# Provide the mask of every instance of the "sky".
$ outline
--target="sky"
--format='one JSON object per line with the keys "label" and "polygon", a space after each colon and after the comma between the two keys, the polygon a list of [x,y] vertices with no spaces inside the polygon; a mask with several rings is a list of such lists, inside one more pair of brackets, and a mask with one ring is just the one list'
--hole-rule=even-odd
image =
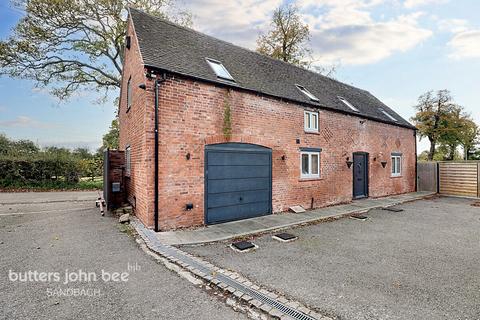
{"label": "sky", "polygon": [[[336,79],[369,91],[408,120],[414,115],[414,106],[419,95],[429,90],[449,89],[456,102],[463,106],[480,125],[480,23],[479,19],[480,1],[476,0],[296,0],[296,4],[299,8],[303,21],[309,25],[311,36],[310,44],[316,64],[323,66],[337,65]],[[101,138],[115,114],[114,93],[108,102],[101,104],[94,103],[95,94],[85,94],[60,103],[49,95],[47,90],[37,89],[31,81],[0,77],[0,131],[15,139],[30,139],[43,146],[52,145],[71,147],[87,147],[93,150],[101,145]],[[193,14],[193,28],[210,35],[254,50],[260,32],[268,29],[272,11],[287,0],[241,0],[230,1],[218,0],[176,1],[177,9],[185,9]],[[10,8],[7,0],[0,0],[0,39],[6,39],[22,14]],[[428,141],[419,142],[419,152],[428,148]]]}

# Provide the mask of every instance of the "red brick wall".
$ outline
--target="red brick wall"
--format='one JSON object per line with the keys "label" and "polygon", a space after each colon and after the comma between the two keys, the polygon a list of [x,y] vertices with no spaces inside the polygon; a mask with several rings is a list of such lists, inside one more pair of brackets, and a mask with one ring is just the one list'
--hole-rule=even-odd
{"label": "red brick wall", "polygon": [[[153,204],[154,198],[153,189],[153,111],[153,98],[152,87],[145,90],[139,88],[140,83],[150,85],[151,81],[147,82],[145,75],[143,62],[134,31],[133,25],[129,21],[127,29],[127,35],[131,36],[131,49],[125,49],[125,58],[119,108],[120,140],[119,138],[120,149],[123,150],[129,145],[131,149],[131,174],[125,178],[125,182],[127,190],[127,197],[130,203],[135,204],[135,213],[147,226],[153,226]],[[132,107],[127,111],[127,82],[131,75],[132,79],[131,82],[132,90]]]}
{"label": "red brick wall", "polygon": [[[312,196],[315,208],[352,200],[352,169],[347,168],[346,157],[352,158],[353,151],[369,152],[369,195],[375,197],[414,191],[415,161],[415,138],[412,130],[324,110],[320,110],[319,121],[320,133],[304,133],[304,107],[250,93],[230,90],[233,135],[230,141],[253,143],[269,147],[273,150],[272,159],[273,181],[272,190],[274,212],[286,211],[290,205],[300,205],[310,209]],[[160,129],[160,228],[167,229],[204,224],[204,144],[226,142],[222,133],[224,102],[228,89],[173,76],[161,85],[159,125]],[[300,179],[300,147],[319,147],[323,149],[321,156],[321,179],[306,181]],[[391,152],[403,152],[403,176],[391,178],[390,157]],[[194,203],[194,210],[185,211],[185,203]],[[380,160],[388,161],[386,169],[381,166]],[[186,153],[191,153],[191,160],[186,159]],[[295,143],[299,137],[301,144]],[[284,154],[287,160],[281,159]]]}
{"label": "red brick wall", "polygon": [[[273,184],[272,188],[274,213],[284,211],[294,204],[310,208],[313,197],[315,208],[352,200],[352,169],[347,168],[346,157],[352,158],[352,153],[358,151],[369,152],[369,195],[375,197],[414,191],[415,171],[415,139],[412,130],[324,110],[319,111],[319,134],[305,133],[303,125],[305,107],[256,94],[230,90],[230,101],[232,112],[232,142],[244,142],[262,145],[272,149]],[[160,85],[159,132],[159,219],[161,230],[200,225],[204,224],[204,144],[226,142],[222,132],[224,104],[228,89],[175,76],[170,76]],[[153,147],[154,107],[153,80],[146,80],[144,67],[132,25],[128,25],[128,35],[132,36],[131,49],[125,51],[125,62],[119,112],[120,130],[120,149],[124,150],[127,145],[131,146],[132,168],[130,177],[126,179],[128,199],[136,204],[135,213],[148,227],[153,226],[153,210],[154,194]],[[321,156],[321,179],[306,181],[300,179],[300,147],[319,147],[323,149]],[[390,157],[391,152],[403,152],[403,177],[391,178]],[[126,83],[132,75],[133,107],[126,113]],[[194,203],[194,209],[189,211],[184,210],[186,203]],[[147,85],[147,91],[137,88],[143,82]],[[383,168],[380,163],[383,159],[387,161],[387,167]],[[191,154],[190,160],[185,159],[187,152]],[[298,137],[300,144],[295,143]],[[281,159],[284,154],[287,160]]]}

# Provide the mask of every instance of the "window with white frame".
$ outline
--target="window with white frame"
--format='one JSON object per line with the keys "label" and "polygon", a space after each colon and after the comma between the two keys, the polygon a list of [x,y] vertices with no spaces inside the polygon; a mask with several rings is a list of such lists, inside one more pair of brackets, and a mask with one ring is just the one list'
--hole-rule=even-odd
{"label": "window with white frame", "polygon": [[228,80],[235,81],[231,74],[228,71],[224,65],[219,61],[212,59],[206,58],[207,62],[210,66],[217,76],[219,78]]}
{"label": "window with white frame", "polygon": [[131,81],[131,77],[130,77],[127,83],[127,111],[131,108],[132,104],[132,92]]}
{"label": "window with white frame", "polygon": [[320,151],[309,151],[301,150],[301,178],[309,179],[316,178],[320,178]]}
{"label": "window with white frame", "polygon": [[131,147],[129,146],[127,146],[125,150],[125,173],[128,175],[130,175],[131,171]]}
{"label": "window with white frame", "polygon": [[305,111],[304,112],[304,130],[307,132],[318,132],[319,128],[318,124],[319,120],[319,115],[317,112]]}
{"label": "window with white frame", "polygon": [[402,155],[398,153],[392,153],[391,158],[391,174],[393,177],[397,176],[401,176],[402,172]]}

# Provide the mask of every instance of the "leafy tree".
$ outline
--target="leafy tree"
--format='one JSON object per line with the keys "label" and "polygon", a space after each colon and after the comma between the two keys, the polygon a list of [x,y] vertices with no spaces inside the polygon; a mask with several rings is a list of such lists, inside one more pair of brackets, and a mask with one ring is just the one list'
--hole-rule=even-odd
{"label": "leafy tree", "polygon": [[87,148],[78,147],[73,150],[72,155],[80,159],[91,159],[93,156]]}
{"label": "leafy tree", "polygon": [[303,67],[307,67],[309,63],[306,59],[310,56],[311,52],[308,46],[310,38],[310,34],[308,25],[302,23],[298,8],[292,4],[277,7],[274,12],[271,23],[271,29],[265,34],[261,34],[257,40],[257,52],[270,56],[277,59]]}
{"label": "leafy tree", "polygon": [[419,97],[417,105],[413,107],[418,111],[412,119],[419,132],[420,138],[427,138],[430,143],[430,148],[428,156],[428,160],[433,160],[435,155],[437,145],[442,137],[449,131],[447,118],[458,106],[454,103],[449,91],[447,90],[440,90],[435,93],[432,91],[427,92]]}
{"label": "leafy tree", "polygon": [[98,91],[106,96],[108,92],[119,88],[123,62],[123,52],[126,28],[127,6],[135,7],[154,15],[173,20],[183,24],[189,24],[191,20],[189,14],[181,12],[174,16],[167,16],[166,11],[172,9],[171,1],[165,0],[13,0],[11,5],[25,12],[25,16],[21,19],[8,39],[0,42],[0,74],[23,79],[33,79],[38,87],[50,87],[52,94],[61,99],[66,98],[81,89]]}
{"label": "leafy tree", "polygon": [[118,149],[119,147],[119,128],[118,117],[111,122],[111,124],[109,130],[103,137],[103,142],[102,146],[98,149],[98,153],[100,154],[104,151],[108,149]]}
{"label": "leafy tree", "polygon": [[479,142],[478,138],[480,133],[478,125],[474,121],[470,119],[465,119],[464,123],[461,129],[459,137],[459,143],[463,146],[464,156],[465,160],[469,160],[470,156],[469,155],[474,152],[475,147]]}

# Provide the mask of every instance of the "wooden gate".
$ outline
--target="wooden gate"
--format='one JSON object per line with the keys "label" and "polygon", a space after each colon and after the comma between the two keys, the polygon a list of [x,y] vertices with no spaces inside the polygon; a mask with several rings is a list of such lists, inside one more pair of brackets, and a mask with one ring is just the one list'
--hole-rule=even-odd
{"label": "wooden gate", "polygon": [[439,162],[438,165],[439,193],[441,194],[459,196],[476,197],[480,197],[480,190],[479,186],[480,174],[480,162],[475,161],[465,161],[463,162]]}

